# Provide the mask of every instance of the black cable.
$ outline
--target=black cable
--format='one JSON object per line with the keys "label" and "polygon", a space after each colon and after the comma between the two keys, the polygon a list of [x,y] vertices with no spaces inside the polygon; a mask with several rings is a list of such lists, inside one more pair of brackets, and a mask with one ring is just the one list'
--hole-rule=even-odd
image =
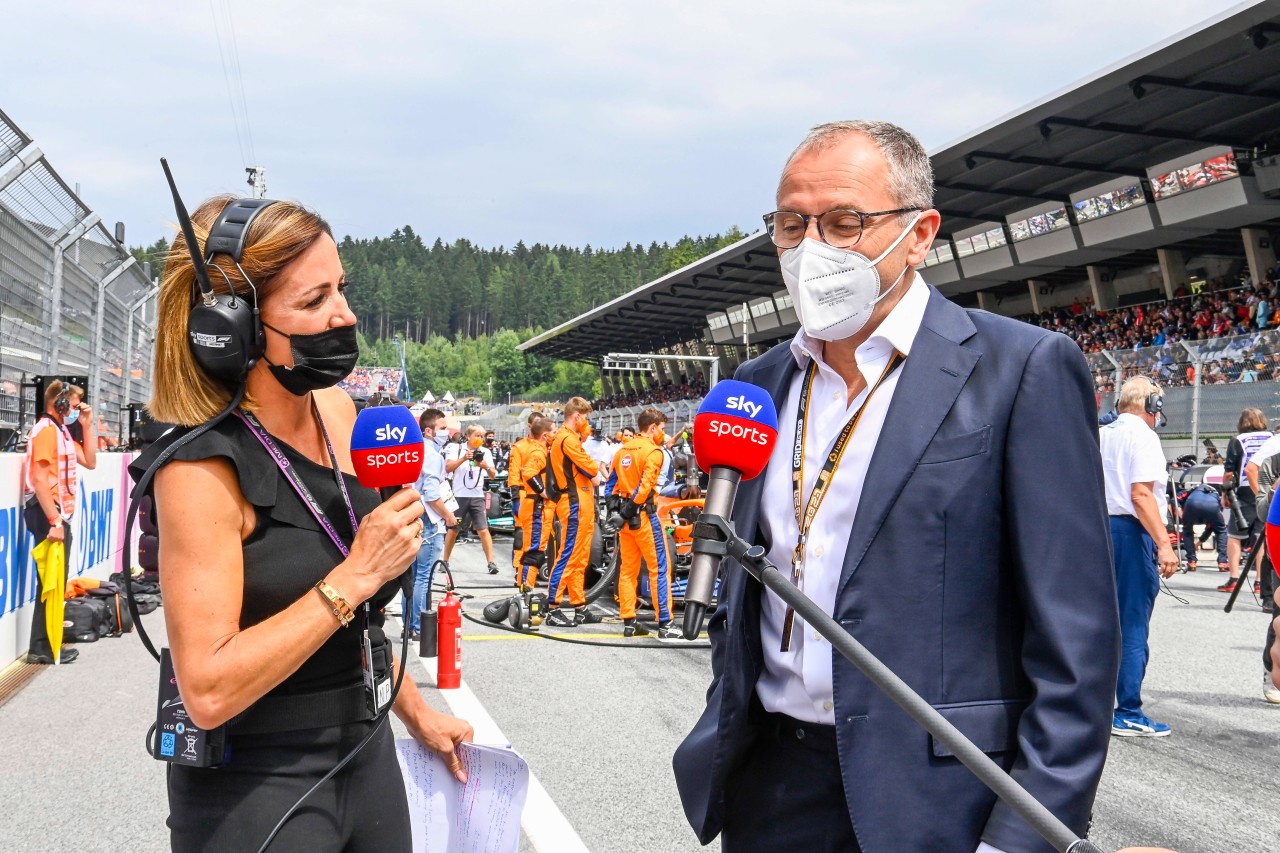
{"label": "black cable", "polygon": [[1161,592],[1168,595],[1181,604],[1189,604],[1188,600],[1173,592],[1171,588],[1169,587],[1165,578],[1161,577],[1160,579]]}
{"label": "black cable", "polygon": [[[157,471],[180,449],[224,420],[237,408],[243,399],[246,388],[245,383],[241,382],[226,407],[210,420],[181,436],[162,452],[140,477],[130,494],[130,504],[123,541],[130,543],[141,499]],[[259,849],[259,853],[263,853],[275,838],[288,820],[312,794],[344,768],[377,734],[393,708],[401,688],[408,665],[407,661],[409,642],[406,631],[402,643],[401,666],[386,708],[374,717],[370,730],[356,746],[323,777],[296,801],[275,826]],[[132,592],[132,571],[126,573],[126,597],[130,612],[144,646],[158,662],[161,658],[141,623],[141,616]],[[146,737],[149,753],[154,754],[150,751],[157,725],[153,724]],[[409,588],[410,601],[413,582],[411,574]]]}
{"label": "black cable", "polygon": [[710,643],[682,641],[678,644],[665,645],[658,641],[647,643],[625,638],[618,641],[597,641],[563,637],[529,630],[519,629],[491,622],[471,615],[464,608],[461,612],[463,617],[477,624],[508,632],[564,643],[611,648],[626,648],[659,650],[710,648]]}
{"label": "black cable", "polygon": [[[123,540],[126,546],[132,541],[132,535],[141,499],[146,493],[152,479],[161,467],[168,462],[177,451],[224,420],[238,407],[245,394],[246,383],[242,381],[236,389],[226,407],[211,419],[179,437],[157,457],[141,476],[130,493],[130,500]],[[131,617],[145,648],[159,662],[160,656],[141,622],[141,616],[132,592],[132,567],[130,563],[125,573],[126,598]]]}
{"label": "black cable", "polygon": [[[393,686],[392,694],[385,709],[375,716],[371,729],[359,743],[324,776],[319,780],[288,809],[258,849],[258,853],[264,853],[286,823],[310,796],[339,772],[373,739],[387,719],[393,708],[408,668],[409,637],[407,631],[402,631],[402,653],[400,657],[400,671]],[[408,601],[412,602],[412,569],[409,568],[410,580]]]}

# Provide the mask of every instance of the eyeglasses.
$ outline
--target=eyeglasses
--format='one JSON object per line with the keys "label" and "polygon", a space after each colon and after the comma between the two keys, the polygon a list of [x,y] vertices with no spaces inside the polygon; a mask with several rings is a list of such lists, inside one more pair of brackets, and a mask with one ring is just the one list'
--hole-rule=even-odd
{"label": "eyeglasses", "polygon": [[867,220],[877,217],[920,211],[921,207],[907,207],[899,209],[875,212],[863,212],[847,209],[838,209],[815,215],[781,210],[764,215],[763,219],[772,242],[781,249],[789,249],[798,246],[805,238],[810,220],[816,220],[819,235],[822,240],[833,247],[847,249],[857,244],[863,233]]}

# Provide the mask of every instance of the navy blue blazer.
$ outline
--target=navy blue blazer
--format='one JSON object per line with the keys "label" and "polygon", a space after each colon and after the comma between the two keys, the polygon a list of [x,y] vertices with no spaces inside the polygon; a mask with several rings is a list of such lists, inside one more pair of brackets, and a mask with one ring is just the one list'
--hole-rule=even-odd
{"label": "navy blue blazer", "polygon": [[[1106,755],[1119,659],[1119,626],[1091,375],[1079,349],[1068,337],[1014,320],[956,306],[931,287],[925,315],[888,410],[850,535],[833,617],[1071,828],[1084,835]],[[981,839],[1009,853],[1053,850],[962,765],[834,651],[833,680],[838,749],[852,822],[864,853],[974,853]],[[674,755],[675,776],[688,820],[705,845],[723,826],[726,781],[744,762],[756,736],[748,714],[763,661],[759,626],[761,586],[730,559],[725,563],[720,606],[710,619],[713,672],[706,710]],[[762,386],[781,411],[797,366],[785,342],[740,367],[735,378]],[[739,533],[767,546],[758,529],[763,475],[740,487],[733,517]],[[770,464],[788,464],[790,445],[779,441]]]}

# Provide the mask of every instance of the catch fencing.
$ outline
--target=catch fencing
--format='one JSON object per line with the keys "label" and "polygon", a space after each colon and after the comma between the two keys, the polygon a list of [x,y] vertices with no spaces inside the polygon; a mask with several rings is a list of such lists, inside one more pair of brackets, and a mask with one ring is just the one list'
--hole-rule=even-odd
{"label": "catch fencing", "polygon": [[1168,423],[1158,431],[1169,457],[1191,453],[1202,459],[1207,453],[1206,440],[1224,454],[1227,440],[1238,432],[1239,417],[1244,408],[1259,408],[1273,427],[1280,426],[1280,330],[1267,330],[1244,335],[1223,337],[1202,341],[1183,341],[1127,350],[1104,351],[1085,355],[1092,369],[1101,413],[1114,409],[1116,393],[1122,382],[1134,376],[1147,376],[1164,389],[1164,410]]}
{"label": "catch fencing", "polygon": [[151,352],[154,335],[154,287],[145,270],[106,227],[100,215],[91,210],[52,168],[35,142],[0,110],[0,449],[14,448],[43,407],[22,384],[34,376],[81,376],[87,379],[88,402],[93,406],[103,438],[127,440],[127,415],[121,411],[128,403],[148,401],[151,390]]}

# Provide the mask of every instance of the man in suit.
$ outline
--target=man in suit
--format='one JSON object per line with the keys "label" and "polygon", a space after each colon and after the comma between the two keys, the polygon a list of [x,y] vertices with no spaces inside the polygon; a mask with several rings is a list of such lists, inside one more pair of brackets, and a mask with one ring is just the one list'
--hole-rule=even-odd
{"label": "man in suit", "polygon": [[[803,590],[1071,828],[1083,836],[1106,754],[1119,653],[1118,624],[1091,376],[1080,351],[1066,336],[950,303],[916,274],[938,230],[929,159],[915,137],[890,123],[858,121],[819,126],[801,144],[783,169],[775,212],[765,217],[802,328],[794,339],[743,365],[735,377],[767,389],[777,405],[782,437],[764,474],[739,488],[733,518],[739,534],[758,543]],[[722,834],[722,850],[860,850],[866,853],[1036,853],[1053,849],[816,633],[731,561],[725,561],[720,605],[710,622],[713,676],[705,712],[675,754],[674,769],[687,817],[703,844]],[[814,486],[825,466],[831,474],[813,515]],[[839,437],[856,417],[847,441]]]}

